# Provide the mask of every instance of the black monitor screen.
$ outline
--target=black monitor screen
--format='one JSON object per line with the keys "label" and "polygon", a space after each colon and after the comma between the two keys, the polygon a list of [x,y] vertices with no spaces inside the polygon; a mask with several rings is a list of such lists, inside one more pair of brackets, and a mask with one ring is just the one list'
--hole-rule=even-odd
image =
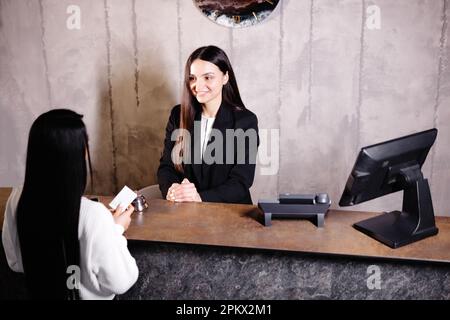
{"label": "black monitor screen", "polygon": [[356,229],[391,247],[396,248],[420,240],[438,233],[435,223],[433,206],[428,181],[423,176],[421,169],[437,135],[437,129],[432,129],[362,148],[357,158],[347,182],[342,196],[339,203],[340,206],[350,206],[383,196],[398,191],[403,191],[403,202],[398,210],[389,212],[354,224]]}
{"label": "black monitor screen", "polygon": [[376,144],[362,148],[358,156],[347,182],[342,196],[339,205],[344,206],[354,205],[363,202],[405,189],[400,170],[418,165],[421,168],[426,158],[428,153],[436,138],[437,134],[437,128],[425,131],[399,138]]}

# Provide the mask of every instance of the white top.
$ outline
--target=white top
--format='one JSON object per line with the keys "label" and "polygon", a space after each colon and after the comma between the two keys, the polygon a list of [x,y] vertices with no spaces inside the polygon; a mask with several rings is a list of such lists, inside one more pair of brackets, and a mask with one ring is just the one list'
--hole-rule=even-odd
{"label": "white top", "polygon": [[[111,213],[103,204],[82,197],[80,207],[78,234],[80,246],[80,295],[82,299],[113,299],[115,295],[125,293],[136,281],[138,277],[138,270],[135,259],[131,255],[127,247],[127,241],[123,235],[124,228],[115,223]],[[16,222],[16,211],[22,188],[14,188],[7,202],[4,218],[2,234],[2,241],[9,267],[16,272],[23,272],[22,260]]]}
{"label": "white top", "polygon": [[215,118],[209,118],[202,115],[201,118],[201,159],[203,159],[203,155],[205,151],[207,145],[210,138],[213,124],[214,124]]}

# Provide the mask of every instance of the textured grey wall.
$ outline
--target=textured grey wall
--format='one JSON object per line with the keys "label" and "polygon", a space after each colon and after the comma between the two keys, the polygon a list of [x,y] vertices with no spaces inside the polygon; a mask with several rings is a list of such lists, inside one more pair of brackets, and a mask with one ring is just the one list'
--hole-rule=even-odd
{"label": "textured grey wall", "polygon": [[[336,205],[360,147],[433,127],[441,130],[423,171],[430,180],[436,215],[450,215],[450,200],[447,194],[450,184],[450,72],[448,65],[450,50],[447,42],[449,6],[448,0],[282,0],[269,19],[257,26],[241,29],[229,29],[215,24],[201,15],[191,0],[0,0],[0,186],[18,185],[23,180],[26,143],[29,127],[37,115],[53,107],[70,107],[84,114],[91,140],[95,171],[96,192],[113,193],[125,184],[137,188],[154,183],[167,117],[172,106],[179,102],[183,65],[191,51],[202,45],[213,44],[220,46],[228,53],[235,69],[244,103],[259,117],[260,129],[280,129],[280,168],[277,175],[265,176],[258,171],[252,192],[254,201],[260,198],[274,198],[280,192],[329,192]],[[381,211],[399,208],[402,194],[395,194],[352,208]],[[65,12],[70,4],[81,8],[81,30],[68,30],[65,23],[72,14]],[[368,29],[366,9],[373,4],[380,8],[381,29]]]}

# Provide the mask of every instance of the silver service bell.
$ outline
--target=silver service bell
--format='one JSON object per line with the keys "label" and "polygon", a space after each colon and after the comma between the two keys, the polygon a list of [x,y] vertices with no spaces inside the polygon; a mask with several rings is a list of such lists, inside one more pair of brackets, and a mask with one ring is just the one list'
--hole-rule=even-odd
{"label": "silver service bell", "polygon": [[132,203],[135,209],[135,212],[141,213],[147,209],[148,207],[148,205],[144,195],[138,195]]}

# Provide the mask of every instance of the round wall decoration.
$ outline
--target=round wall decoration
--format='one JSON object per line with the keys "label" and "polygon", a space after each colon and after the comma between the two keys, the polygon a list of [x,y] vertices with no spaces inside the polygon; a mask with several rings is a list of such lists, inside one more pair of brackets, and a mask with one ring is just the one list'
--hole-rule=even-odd
{"label": "round wall decoration", "polygon": [[196,5],[203,14],[211,20],[221,25],[229,27],[245,27],[255,25],[267,19],[268,17],[276,7],[280,0],[193,0]]}

